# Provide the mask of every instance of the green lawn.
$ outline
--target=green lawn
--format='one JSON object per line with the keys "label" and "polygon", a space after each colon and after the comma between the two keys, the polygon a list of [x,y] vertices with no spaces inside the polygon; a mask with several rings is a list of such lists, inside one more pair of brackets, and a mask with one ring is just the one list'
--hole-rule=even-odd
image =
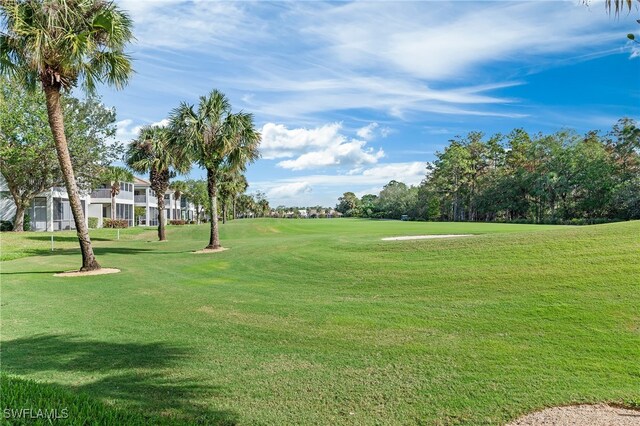
{"label": "green lawn", "polygon": [[[124,230],[118,242],[112,229],[92,232],[97,257],[103,266],[121,268],[121,274],[61,279],[52,274],[80,267],[80,255],[71,233],[55,233],[59,249],[50,253],[49,233],[1,234],[3,259],[1,283],[2,372],[86,394],[108,407],[202,423],[275,424],[501,424],[531,410],[562,404],[604,401],[634,405],[640,403],[640,221],[582,227],[349,220],[237,220],[222,226],[222,242],[230,251],[199,255],[190,253],[207,245],[207,226],[169,227],[167,243],[156,243],[154,230]],[[413,241],[380,241],[385,236],[466,233],[480,234],[469,238]]]}

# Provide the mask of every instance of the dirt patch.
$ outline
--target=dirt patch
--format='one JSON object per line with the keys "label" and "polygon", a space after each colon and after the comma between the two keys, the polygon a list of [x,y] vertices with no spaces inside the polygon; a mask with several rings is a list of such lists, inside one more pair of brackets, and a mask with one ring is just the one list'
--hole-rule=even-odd
{"label": "dirt patch", "polygon": [[215,249],[204,249],[192,252],[192,253],[197,254],[201,254],[216,253],[228,250],[228,248],[222,247]]}
{"label": "dirt patch", "polygon": [[59,277],[69,277],[86,276],[101,275],[112,274],[122,272],[118,269],[114,268],[102,268],[97,270],[85,271],[78,271],[80,270],[68,271],[54,274],[54,276]]}
{"label": "dirt patch", "polygon": [[550,408],[526,415],[508,424],[507,426],[569,426],[573,425],[592,426],[636,426],[640,425],[640,411],[615,407],[604,404],[598,404],[596,405],[584,405],[557,407]]}
{"label": "dirt patch", "polygon": [[406,236],[392,237],[382,238],[382,240],[387,241],[413,240],[430,239],[454,238],[461,237],[469,237],[473,234],[447,234],[445,235],[426,235]]}

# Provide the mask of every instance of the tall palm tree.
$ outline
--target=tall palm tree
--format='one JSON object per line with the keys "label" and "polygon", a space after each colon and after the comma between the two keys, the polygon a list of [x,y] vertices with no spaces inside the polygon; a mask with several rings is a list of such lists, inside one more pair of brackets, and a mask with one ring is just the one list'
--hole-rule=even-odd
{"label": "tall palm tree", "polygon": [[166,241],[165,226],[165,212],[164,197],[169,185],[170,178],[175,176],[175,172],[186,173],[191,166],[187,156],[187,151],[178,143],[168,144],[171,137],[169,129],[158,126],[146,126],[141,129],[138,138],[130,142],[126,155],[126,163],[135,171],[141,173],[149,172],[151,188],[156,194],[158,209],[158,237],[160,241]]}
{"label": "tall palm tree", "polygon": [[111,205],[111,220],[116,219],[116,197],[121,191],[120,183],[124,181],[127,182],[132,182],[134,178],[133,174],[128,170],[122,167],[112,166],[108,166],[105,170],[102,176],[102,180],[110,185]]}
{"label": "tall palm tree", "polygon": [[101,268],[93,252],[83,212],[65,135],[64,122],[60,99],[62,90],[69,90],[81,83],[85,90],[92,92],[98,82],[104,82],[117,88],[124,86],[133,72],[129,56],[122,50],[132,40],[131,21],[128,15],[111,2],[100,0],[3,0],[0,12],[4,22],[4,29],[0,36],[0,73],[14,76],[26,86],[32,88],[40,84],[45,94],[49,122],[65,183],[83,257],[82,272]]}
{"label": "tall palm tree", "polygon": [[185,194],[187,190],[187,186],[186,182],[178,180],[171,183],[169,187],[174,193],[174,212],[178,212],[178,200],[179,200],[181,196]]}
{"label": "tall palm tree", "polygon": [[211,223],[210,240],[207,249],[215,249],[220,248],[217,211],[217,178],[220,170],[224,165],[232,169],[245,170],[247,164],[256,160],[259,156],[258,148],[261,138],[253,123],[253,115],[246,113],[232,113],[230,104],[226,96],[217,90],[213,90],[209,95],[201,97],[196,111],[193,105],[183,103],[171,113],[170,125],[176,137],[176,143],[185,143],[189,145],[193,158],[197,164],[207,171],[207,183],[211,216]]}

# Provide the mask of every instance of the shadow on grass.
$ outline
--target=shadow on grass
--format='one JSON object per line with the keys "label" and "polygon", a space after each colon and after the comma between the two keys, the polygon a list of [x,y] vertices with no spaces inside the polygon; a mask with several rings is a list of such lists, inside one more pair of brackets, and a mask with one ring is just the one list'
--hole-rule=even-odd
{"label": "shadow on grass", "polygon": [[191,422],[205,424],[233,425],[238,422],[238,414],[225,410],[213,410],[201,402],[224,394],[224,389],[219,386],[204,385],[198,379],[178,378],[171,374],[172,367],[188,356],[186,349],[164,343],[114,343],[87,339],[82,336],[66,334],[62,335],[36,335],[2,342],[3,372],[21,375],[45,372],[73,373],[80,382],[96,376],[102,377],[77,386],[62,386],[73,390],[83,392],[98,398],[118,401],[118,405],[137,408],[147,414],[164,416],[169,415]]}

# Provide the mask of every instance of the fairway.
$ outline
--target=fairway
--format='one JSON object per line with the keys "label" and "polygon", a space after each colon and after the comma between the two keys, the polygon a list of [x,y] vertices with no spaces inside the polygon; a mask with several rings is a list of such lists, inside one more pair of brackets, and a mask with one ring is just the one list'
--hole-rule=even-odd
{"label": "fairway", "polygon": [[[640,406],[640,221],[580,227],[506,224],[379,221],[352,219],[255,219],[231,221],[220,227],[224,252],[193,255],[208,243],[208,225],[167,227],[168,242],[157,242],[155,229],[122,229],[119,241],[114,230],[92,230],[96,255],[103,266],[121,269],[121,273],[103,276],[59,278],[52,274],[80,267],[81,259],[74,233],[55,233],[55,251],[50,251],[50,233],[2,234],[2,259],[1,289],[2,373],[57,384],[115,406],[140,410],[149,416],[163,416],[208,424],[364,424],[503,424],[527,412],[555,405],[602,402]],[[473,234],[469,237],[390,241],[382,241],[384,237]]]}

